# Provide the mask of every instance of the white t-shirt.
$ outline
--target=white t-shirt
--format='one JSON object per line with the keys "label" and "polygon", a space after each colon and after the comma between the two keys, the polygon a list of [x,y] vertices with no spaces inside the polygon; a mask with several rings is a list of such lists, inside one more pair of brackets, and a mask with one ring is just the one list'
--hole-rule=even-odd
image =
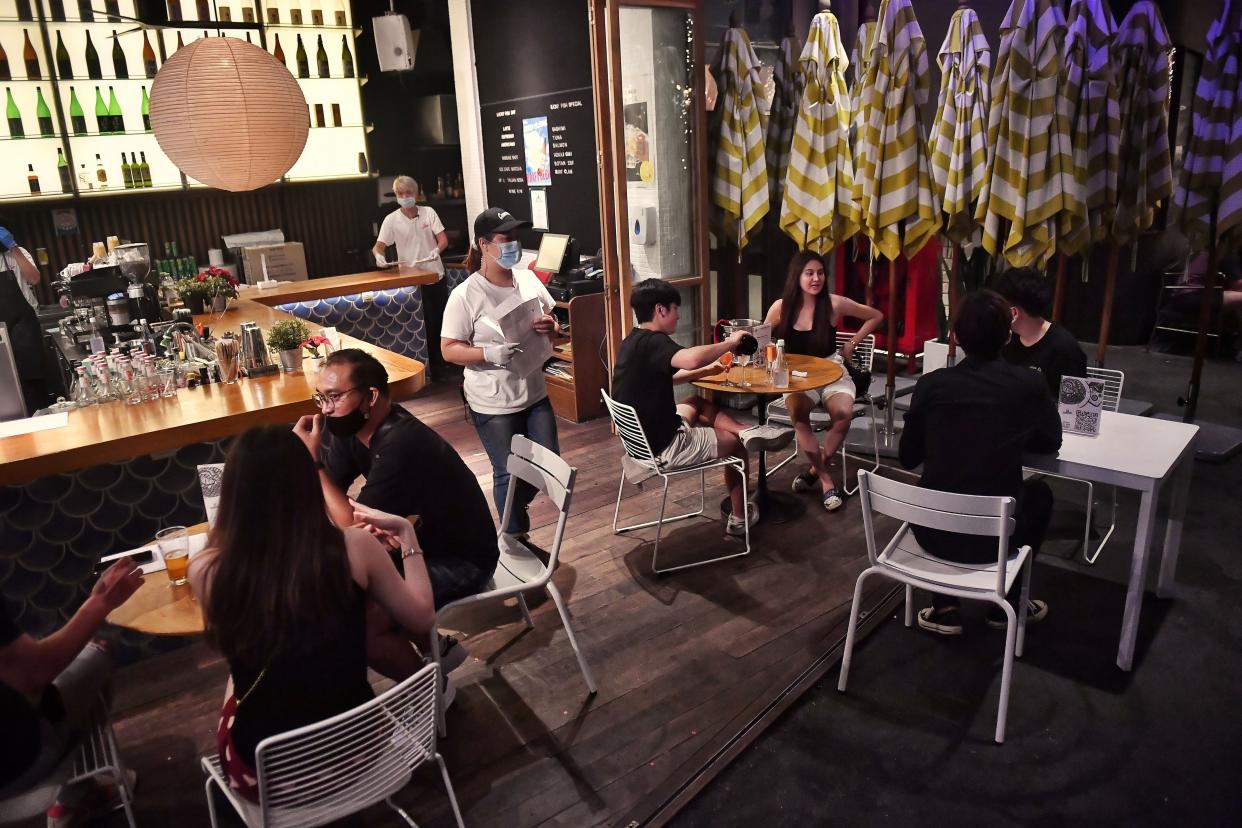
{"label": "white t-shirt", "polygon": [[[523,301],[537,297],[547,314],[554,308],[554,301],[540,280],[530,270],[513,268],[514,287],[502,287],[492,284],[479,272],[474,273],[451,292],[445,309],[441,337],[465,342],[476,347],[503,344],[504,339],[499,330],[481,320],[491,316],[496,308],[517,293]],[[520,411],[544,399],[548,395],[542,369],[527,377],[517,376],[507,367],[481,363],[464,368],[463,389],[469,406],[473,411],[483,414],[506,414]]]}
{"label": "white t-shirt", "polygon": [[14,249],[0,254],[0,271],[7,270],[11,271],[21,291],[31,306],[37,309],[38,305],[38,300],[33,287],[19,270],[18,261],[14,256],[23,255],[27,261],[34,265],[34,259],[26,249],[21,247],[15,247]]}
{"label": "white t-shirt", "polygon": [[396,245],[399,263],[420,266],[443,275],[445,271],[440,256],[436,236],[445,229],[437,213],[429,207],[420,205],[414,218],[409,218],[399,209],[387,215],[382,223],[377,240],[387,246]]}

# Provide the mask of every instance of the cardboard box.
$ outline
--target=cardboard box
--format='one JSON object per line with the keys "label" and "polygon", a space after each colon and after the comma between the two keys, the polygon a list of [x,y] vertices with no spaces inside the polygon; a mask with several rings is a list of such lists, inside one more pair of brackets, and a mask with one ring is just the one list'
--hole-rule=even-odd
{"label": "cardboard box", "polygon": [[268,278],[280,281],[303,281],[308,279],[308,275],[303,246],[300,242],[286,242],[279,244],[246,246],[241,249],[241,253],[246,284],[254,285],[264,280],[263,260],[266,259],[266,269]]}

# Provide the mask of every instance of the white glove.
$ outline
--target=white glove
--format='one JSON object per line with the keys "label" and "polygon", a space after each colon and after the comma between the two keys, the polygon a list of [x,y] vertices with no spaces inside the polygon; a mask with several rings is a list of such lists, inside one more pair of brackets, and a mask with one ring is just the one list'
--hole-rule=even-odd
{"label": "white glove", "polygon": [[375,255],[375,261],[378,267],[382,268],[386,268],[390,266],[383,254],[377,253],[373,255]]}
{"label": "white glove", "polygon": [[518,349],[517,343],[501,343],[503,344],[485,346],[483,349],[484,360],[488,363],[498,366],[506,366],[512,359],[514,354]]}

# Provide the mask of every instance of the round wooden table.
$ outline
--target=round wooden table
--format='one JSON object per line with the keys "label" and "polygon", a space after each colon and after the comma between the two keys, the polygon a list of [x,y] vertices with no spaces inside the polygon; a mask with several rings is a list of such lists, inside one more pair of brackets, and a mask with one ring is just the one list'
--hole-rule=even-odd
{"label": "round wooden table", "polygon": [[[201,606],[194,596],[189,584],[173,587],[163,569],[146,574],[143,583],[131,598],[107,616],[108,623],[141,632],[156,635],[198,635],[204,633],[205,627]],[[188,528],[188,534],[202,534],[207,532],[206,522]]]}
{"label": "round wooden table", "polygon": [[[810,391],[825,387],[839,380],[844,373],[843,365],[829,359],[787,353],[786,360],[791,373],[788,387],[779,388],[768,383],[766,369],[757,369],[750,365],[744,369],[736,364],[725,374],[718,374],[695,381],[693,385],[699,388],[716,392],[736,394],[755,394],[758,398],[760,424],[767,424],[767,407],[776,396],[801,391]],[[782,492],[771,492],[767,484],[766,453],[760,452],[757,484],[754,500],[759,505],[759,520],[782,523],[801,515],[805,510],[804,502]],[[745,386],[723,384],[726,377],[735,383],[741,382],[744,370],[751,385]],[[725,497],[721,505],[722,512],[727,515],[731,510],[730,498]],[[807,377],[794,377],[792,371],[806,372]]]}

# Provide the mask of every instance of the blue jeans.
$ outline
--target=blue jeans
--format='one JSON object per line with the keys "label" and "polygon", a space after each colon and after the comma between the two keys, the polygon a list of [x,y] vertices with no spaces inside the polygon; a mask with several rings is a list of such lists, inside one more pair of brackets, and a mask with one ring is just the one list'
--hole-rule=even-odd
{"label": "blue jeans", "polygon": [[[559,445],[555,417],[550,401],[546,398],[518,412],[506,414],[481,414],[471,410],[470,415],[493,468],[493,496],[498,515],[503,518],[510,477],[506,466],[512,439],[515,434],[522,434],[538,444],[559,453]],[[504,532],[514,534],[528,532],[530,525],[527,509],[536,494],[535,488],[520,480],[514,494],[514,502],[509,524],[503,528]]]}
{"label": "blue jeans", "polygon": [[437,610],[449,603],[482,592],[490,581],[494,573],[495,567],[490,571],[485,571],[470,561],[458,558],[425,558],[425,563],[433,593],[433,603]]}

